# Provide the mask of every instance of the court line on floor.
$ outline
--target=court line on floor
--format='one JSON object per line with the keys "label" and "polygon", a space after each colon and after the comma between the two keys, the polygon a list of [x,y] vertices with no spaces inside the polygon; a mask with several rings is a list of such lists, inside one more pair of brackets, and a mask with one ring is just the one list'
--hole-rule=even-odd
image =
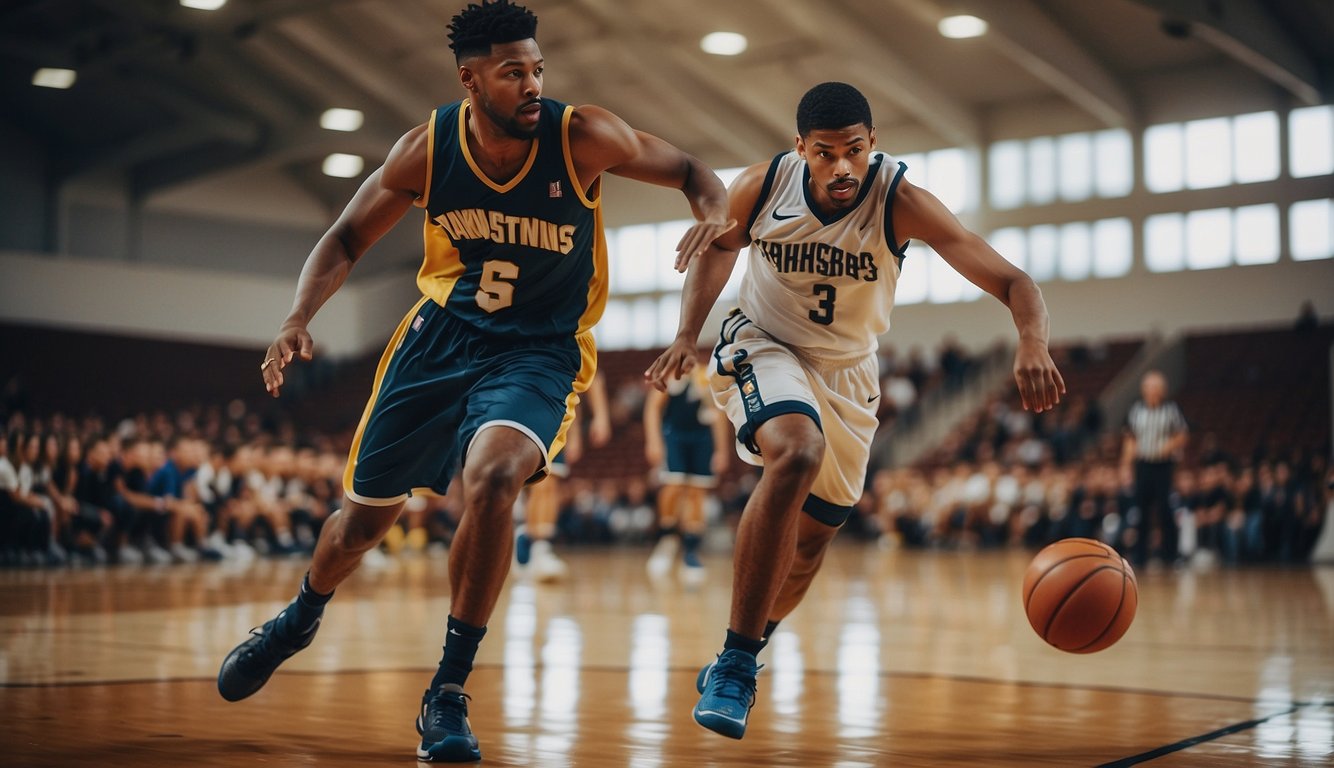
{"label": "court line on floor", "polygon": [[1128,768],[1193,746],[1254,728],[1273,719],[1290,715],[1308,705],[1295,705],[1285,710],[1260,718],[1236,723],[1214,731],[1186,739],[1135,755],[1099,765],[1094,768]]}
{"label": "court line on floor", "polygon": [[[1321,706],[1320,702],[1293,700],[1267,700],[1233,695],[1168,691],[1153,689],[1017,680],[931,673],[880,671],[878,677],[894,679],[933,680],[991,685],[1101,692],[1183,699],[1210,700],[1262,706],[1286,706],[1294,708]],[[103,680],[71,680],[51,682],[0,682],[0,689],[54,688],[215,681],[213,676],[180,676],[176,677]],[[359,668],[332,670],[284,670],[279,674],[295,676],[345,675],[384,673],[434,673],[435,667],[406,666],[405,667]],[[595,665],[579,665],[578,671],[585,671],[627,674],[633,670],[629,665]],[[696,675],[699,666],[667,666],[666,672]],[[474,671],[504,669],[505,665],[497,663],[479,663],[474,665]],[[836,676],[842,673],[831,670],[805,670],[807,675]],[[534,670],[541,670],[544,665],[533,665]]]}

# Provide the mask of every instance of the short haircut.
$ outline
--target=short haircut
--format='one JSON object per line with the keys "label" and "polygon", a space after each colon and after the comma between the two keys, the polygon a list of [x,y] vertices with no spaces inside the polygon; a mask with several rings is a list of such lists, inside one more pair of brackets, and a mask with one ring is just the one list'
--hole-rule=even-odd
{"label": "short haircut", "polygon": [[874,126],[869,105],[862,93],[852,86],[842,82],[826,82],[815,86],[806,92],[798,104],[796,120],[798,135],[805,137],[813,130],[828,129],[838,129],[862,123],[869,129]]}
{"label": "short haircut", "polygon": [[468,57],[489,55],[492,45],[534,38],[537,26],[537,17],[525,7],[506,0],[484,0],[480,4],[472,3],[452,18],[449,28],[450,46],[459,62]]}

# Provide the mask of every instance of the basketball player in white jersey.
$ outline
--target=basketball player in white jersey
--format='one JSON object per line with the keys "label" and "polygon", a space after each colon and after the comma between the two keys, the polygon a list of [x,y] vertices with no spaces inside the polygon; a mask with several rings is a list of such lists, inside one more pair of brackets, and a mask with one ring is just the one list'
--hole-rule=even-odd
{"label": "basketball player in white jersey", "polygon": [[963,227],[937,198],[903,178],[907,166],[875,150],[876,138],[868,102],[853,86],[825,83],[808,90],[798,106],[796,148],[741,173],[729,192],[730,215],[739,223],[693,260],[678,259],[677,269],[688,269],[677,338],[644,374],[657,388],[690,370],[702,324],[731,273],[740,250],[749,245],[749,262],[737,309],[725,320],[710,366],[712,393],[736,429],[739,456],[766,469],[743,513],[735,539],[732,611],[723,652],[699,674],[701,697],[693,716],[701,725],[731,738],[742,738],[755,694],[758,653],[779,621],[795,609],[820,566],[827,547],[862,493],[880,393],[876,356],[877,338],[887,331],[899,270],[928,267],[906,258],[909,240],[923,240],[967,279],[1008,306],[1019,334],[1014,373],[1025,408],[1040,412],[1056,405],[1065,385],[1048,352],[1048,318],[1042,296],[1032,279]]}

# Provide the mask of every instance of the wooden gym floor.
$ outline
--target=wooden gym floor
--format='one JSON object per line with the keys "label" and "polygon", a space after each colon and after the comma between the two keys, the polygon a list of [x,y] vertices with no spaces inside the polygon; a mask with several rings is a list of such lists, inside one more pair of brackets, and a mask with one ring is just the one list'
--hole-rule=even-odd
{"label": "wooden gym floor", "polygon": [[[731,581],[726,555],[711,557],[709,584],[696,591],[648,582],[640,550],[566,552],[572,576],[562,585],[535,585],[511,577],[468,686],[485,765],[550,767],[815,766],[1323,766],[1334,764],[1334,569],[1141,572],[1139,616],[1121,643],[1095,656],[1068,655],[1046,647],[1027,626],[1018,597],[1026,553],[891,553],[846,542],[835,548],[806,600],[764,651],[758,701],[745,739],[736,743],[700,729],[691,719],[696,671],[721,647]],[[333,600],[315,645],[285,664],[260,694],[232,705],[217,696],[214,679],[222,656],[293,594],[306,561],[92,570],[0,571],[0,764],[8,766],[406,765],[414,762],[416,709],[439,655],[448,590],[444,555],[392,560],[386,568],[359,570]]]}

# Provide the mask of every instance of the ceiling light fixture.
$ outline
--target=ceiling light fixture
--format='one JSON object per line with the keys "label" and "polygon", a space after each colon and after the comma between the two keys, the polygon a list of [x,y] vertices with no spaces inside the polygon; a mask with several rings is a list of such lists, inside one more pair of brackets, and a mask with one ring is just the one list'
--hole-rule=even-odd
{"label": "ceiling light fixture", "polygon": [[943,18],[938,22],[938,32],[946,38],[959,39],[977,37],[985,34],[988,28],[987,22],[980,18],[970,15],[956,15]]}
{"label": "ceiling light fixture", "polygon": [[732,56],[739,55],[747,49],[748,42],[745,36],[736,32],[717,31],[705,35],[700,41],[700,48],[707,53],[723,56]]}
{"label": "ceiling light fixture", "polygon": [[356,131],[363,126],[364,116],[361,110],[341,108],[329,108],[320,117],[320,127],[329,130],[348,132]]}
{"label": "ceiling light fixture", "polygon": [[334,153],[327,156],[323,162],[322,169],[323,173],[331,177],[344,178],[353,178],[361,174],[364,167],[364,161],[361,156],[341,153]]}
{"label": "ceiling light fixture", "polygon": [[59,89],[68,89],[75,83],[77,74],[75,70],[60,68],[48,68],[44,67],[35,71],[31,81],[34,86]]}
{"label": "ceiling light fixture", "polygon": [[224,6],[227,0],[180,0],[180,5],[189,8],[201,10],[216,10]]}

